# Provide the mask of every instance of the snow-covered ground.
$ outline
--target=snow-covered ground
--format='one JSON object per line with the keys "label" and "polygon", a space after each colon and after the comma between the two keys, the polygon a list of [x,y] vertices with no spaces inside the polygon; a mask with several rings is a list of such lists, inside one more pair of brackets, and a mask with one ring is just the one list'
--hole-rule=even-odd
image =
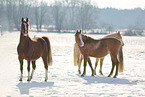
{"label": "snow-covered ground", "polygon": [[[96,76],[91,76],[91,71],[89,66],[87,66],[87,72],[86,76],[82,77],[78,74],[77,70],[77,66],[73,66],[73,48],[75,40],[74,39],[74,34],[68,34],[46,33],[37,33],[31,32],[29,33],[31,37],[38,36],[49,36],[52,47],[53,61],[53,66],[50,66],[48,74],[49,78],[47,82],[44,82],[45,75],[45,71],[43,63],[41,58],[36,61],[36,69],[33,78],[31,82],[27,82],[27,63],[28,62],[24,61],[24,74],[23,81],[19,83],[20,72],[19,67],[20,69],[17,52],[17,47],[19,40],[19,32],[15,32],[11,33],[7,32],[2,36],[0,36],[0,97],[41,97],[45,96],[54,97],[58,96],[61,97],[103,97],[109,97],[107,96],[118,97],[145,96],[145,42],[145,37],[131,37],[123,36],[124,45],[123,49],[124,55],[124,64],[125,69],[123,73],[119,73],[118,78],[107,77],[111,70],[111,66],[110,55],[106,56],[104,62],[103,66],[103,70],[104,76],[99,75],[98,70]],[[95,38],[104,37],[99,35],[89,35]],[[91,58],[94,67],[95,58]]]}

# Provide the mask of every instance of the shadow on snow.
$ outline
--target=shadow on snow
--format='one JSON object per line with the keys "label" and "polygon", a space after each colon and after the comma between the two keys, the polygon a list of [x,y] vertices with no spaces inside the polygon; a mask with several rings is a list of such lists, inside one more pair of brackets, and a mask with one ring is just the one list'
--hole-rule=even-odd
{"label": "shadow on snow", "polygon": [[51,86],[55,85],[54,84],[54,82],[37,82],[34,81],[30,82],[25,82],[27,83],[20,82],[17,86],[19,89],[21,94],[29,94],[29,89],[36,87],[43,88]]}
{"label": "shadow on snow", "polygon": [[114,78],[102,76],[103,77],[97,76],[88,76],[86,75],[83,77],[79,74],[76,75],[87,81],[88,82],[83,84],[87,84],[97,83],[101,83],[114,84],[127,84],[136,85],[136,82],[130,82],[130,81],[126,79]]}

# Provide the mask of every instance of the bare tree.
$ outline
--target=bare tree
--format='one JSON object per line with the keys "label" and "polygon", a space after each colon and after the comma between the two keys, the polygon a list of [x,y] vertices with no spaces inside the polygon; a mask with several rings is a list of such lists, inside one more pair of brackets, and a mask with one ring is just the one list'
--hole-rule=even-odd
{"label": "bare tree", "polygon": [[3,33],[2,29],[3,31],[3,25],[4,21],[3,21],[5,18],[4,19],[5,15],[4,4],[4,0],[0,0],[0,14],[1,12],[0,17],[0,28],[1,35],[2,37]]}
{"label": "bare tree", "polygon": [[0,0],[0,14],[1,12],[0,17],[0,25],[3,25],[1,24],[5,13],[3,12],[5,12],[4,7],[4,0]]}
{"label": "bare tree", "polygon": [[40,2],[40,4],[38,0],[35,0],[35,7],[34,8],[35,12],[34,15],[35,13],[35,18],[37,29],[37,31],[41,30],[43,22],[44,22],[44,16],[45,16],[47,12],[47,7],[48,9],[47,4],[47,3],[43,1]]}
{"label": "bare tree", "polygon": [[44,21],[44,16],[46,15],[47,9],[47,3],[43,1],[41,1],[40,10],[40,25],[39,26],[41,30],[42,26],[42,25]]}
{"label": "bare tree", "polygon": [[55,25],[57,31],[58,31],[59,33],[62,28],[65,17],[65,10],[64,1],[55,1],[54,5],[53,6],[52,12],[53,18]]}
{"label": "bare tree", "polygon": [[6,0],[6,14],[8,21],[8,29],[9,31],[12,30],[12,25],[13,11],[13,5],[12,0]]}
{"label": "bare tree", "polygon": [[65,21],[65,27],[66,27],[71,30],[77,29],[78,27],[77,17],[78,13],[78,9],[80,1],[78,0],[67,0],[67,15],[66,20],[68,21]]}
{"label": "bare tree", "polygon": [[11,29],[13,26],[14,23],[14,27],[18,30],[20,30],[20,21],[21,17],[29,17],[29,10],[32,4],[30,0],[6,0],[6,5],[7,13],[6,13],[8,18],[9,30],[13,30]]}
{"label": "bare tree", "polygon": [[79,10],[78,19],[80,20],[78,20],[80,24],[80,26],[82,30],[82,33],[84,29],[85,30],[91,28],[93,25],[94,27],[95,22],[94,21],[94,17],[92,16],[96,16],[93,14],[95,14],[93,5],[91,5],[91,0],[81,0],[81,2]]}

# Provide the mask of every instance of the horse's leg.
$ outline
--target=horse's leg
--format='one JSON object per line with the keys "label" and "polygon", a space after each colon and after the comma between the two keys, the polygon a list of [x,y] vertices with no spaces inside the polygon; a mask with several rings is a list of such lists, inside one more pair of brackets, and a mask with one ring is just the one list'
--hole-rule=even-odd
{"label": "horse's leg", "polygon": [[94,75],[96,75],[96,70],[98,63],[99,59],[97,57],[96,59],[94,71]]}
{"label": "horse's leg", "polygon": [[32,69],[33,67],[31,75],[30,80],[32,80],[34,72],[36,68],[36,61],[32,61]]}
{"label": "horse's leg", "polygon": [[113,60],[111,56],[112,64],[112,68],[110,74],[107,76],[110,77],[113,73],[115,65]]}
{"label": "horse's leg", "polygon": [[90,58],[88,58],[88,62],[90,67],[92,71],[92,76],[94,76],[94,71],[92,65]]}
{"label": "horse's leg", "polygon": [[116,72],[114,76],[115,79],[118,74],[118,68],[119,62],[117,58],[116,59],[116,63],[115,61],[116,67]]}
{"label": "horse's leg", "polygon": [[86,74],[86,70],[87,62],[88,57],[85,57],[84,55],[84,70],[82,75],[80,76],[84,76]]}
{"label": "horse's leg", "polygon": [[80,70],[83,57],[82,58],[82,54],[78,59],[79,63],[78,61],[78,70],[79,74],[81,74],[81,70]]}
{"label": "horse's leg", "polygon": [[99,72],[102,76],[103,75],[102,71],[102,67],[104,58],[103,58],[101,59],[100,60],[100,68]]}
{"label": "horse's leg", "polygon": [[28,60],[27,63],[28,64],[27,69],[28,73],[28,77],[27,81],[30,81],[30,60]]}
{"label": "horse's leg", "polygon": [[20,65],[20,69],[21,73],[20,80],[18,81],[22,81],[23,73],[23,59],[19,58]]}
{"label": "horse's leg", "polygon": [[47,57],[42,57],[44,63],[45,73],[45,81],[49,80],[48,79],[48,66]]}

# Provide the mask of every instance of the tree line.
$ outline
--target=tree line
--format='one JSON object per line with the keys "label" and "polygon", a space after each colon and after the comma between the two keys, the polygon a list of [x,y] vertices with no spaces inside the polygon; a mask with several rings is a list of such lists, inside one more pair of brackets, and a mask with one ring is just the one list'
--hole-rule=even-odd
{"label": "tree line", "polygon": [[94,10],[98,7],[92,5],[91,2],[91,0],[55,0],[50,4],[48,6],[48,3],[42,0],[43,1],[37,0],[0,0],[0,23],[1,27],[2,27],[9,30],[9,31],[14,30],[20,30],[20,21],[22,17],[29,17],[30,21],[30,27],[35,26],[37,30],[37,31],[41,31],[43,25],[47,26],[51,26],[53,28],[58,32],[59,32],[62,30],[72,30],[81,29],[83,30],[96,28],[97,24],[96,26],[97,15],[97,11]]}
{"label": "tree line", "polygon": [[[0,0],[0,28],[4,30],[10,30],[8,31],[16,30],[20,30],[20,21],[22,17],[26,18],[27,16],[30,20],[30,28],[33,28],[37,30],[35,31],[42,31],[43,28],[47,29],[47,31],[52,31],[61,32],[65,30],[73,31],[77,29],[82,29],[85,33],[87,29],[88,30],[92,30],[93,33],[93,29],[104,29],[111,32],[111,31],[115,31],[117,29],[129,29],[128,33],[130,34],[131,32],[136,33],[136,30],[138,30],[142,33],[144,32],[145,26],[145,10],[138,8],[130,10],[122,10],[111,8],[105,8],[101,9],[97,7],[97,4],[92,4],[92,0],[55,0],[49,4],[45,1],[41,0]],[[94,30],[95,34],[98,31]]]}

